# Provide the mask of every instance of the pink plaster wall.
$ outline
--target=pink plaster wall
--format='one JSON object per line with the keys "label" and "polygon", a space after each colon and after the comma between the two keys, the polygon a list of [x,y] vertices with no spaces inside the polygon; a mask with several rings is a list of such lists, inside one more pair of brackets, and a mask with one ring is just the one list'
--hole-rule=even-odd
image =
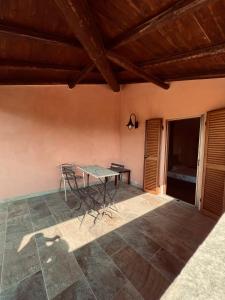
{"label": "pink plaster wall", "polygon": [[[64,86],[0,86],[0,199],[46,191],[58,188],[58,171],[56,166],[61,163],[72,161],[78,164],[96,164],[108,166],[111,161],[121,162],[132,170],[132,181],[137,184],[142,185],[143,179],[143,168],[145,121],[150,118],[159,117],[166,119],[172,119],[198,116],[210,110],[225,106],[225,79],[216,79],[182,82],[174,82],[169,90],[164,90],[151,84],[135,84],[123,86],[121,93],[113,93],[108,87],[103,85],[79,86],[72,90]],[[129,131],[125,125],[131,112],[135,112],[140,123],[140,129]],[[165,135],[163,135],[162,144],[162,155],[160,175],[160,184],[163,185],[163,176],[165,141]]]}
{"label": "pink plaster wall", "polygon": [[86,86],[82,85],[71,90],[65,86],[0,86],[0,199],[33,193],[47,191],[58,187],[58,171],[56,167],[60,163],[73,161],[79,164],[99,164],[107,167],[111,161],[118,161],[120,154],[119,117],[119,106],[120,97],[106,86]]}
{"label": "pink plaster wall", "polygon": [[[225,79],[213,79],[211,80],[204,80],[180,82],[173,82],[169,90],[163,90],[151,84],[137,84],[127,85],[122,89],[121,98],[121,161],[132,170],[131,178],[133,182],[142,186],[143,182],[143,170],[144,148],[145,126],[145,119],[160,117],[166,119],[172,119],[194,117],[205,113],[210,110],[225,107]],[[125,126],[131,112],[134,112],[137,116],[140,126],[138,129],[130,131]],[[164,172],[165,142],[165,134],[163,134],[162,141],[161,166],[160,171],[160,185],[163,185]]]}

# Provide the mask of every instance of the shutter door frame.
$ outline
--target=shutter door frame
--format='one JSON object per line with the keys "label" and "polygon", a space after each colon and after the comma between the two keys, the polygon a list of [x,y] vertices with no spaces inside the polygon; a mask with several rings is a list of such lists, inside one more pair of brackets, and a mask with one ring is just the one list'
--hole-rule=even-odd
{"label": "shutter door frame", "polygon": [[[218,219],[225,210],[225,174],[224,177],[224,184],[223,181],[220,187],[223,186],[222,196],[221,211],[219,214],[215,213],[207,209],[207,204],[203,201],[207,201],[205,199],[207,191],[207,184],[206,182],[208,178],[209,180],[210,175],[209,174],[207,178],[208,171],[210,174],[210,170],[221,172],[219,171],[225,172],[225,163],[224,165],[220,164],[213,164],[207,161],[208,159],[209,145],[210,127],[209,129],[210,119],[212,117],[216,118],[215,117],[217,113],[224,112],[224,117],[221,118],[223,123],[223,118],[224,118],[224,123],[222,127],[225,126],[225,108],[220,108],[222,109],[219,109],[207,112],[206,122],[205,139],[204,164],[203,162],[203,176],[202,193],[201,210],[204,214],[216,219]],[[215,131],[215,128],[210,130]],[[214,184],[212,181],[211,185]],[[213,147],[212,144],[211,147]],[[225,141],[225,136],[224,139]]]}
{"label": "shutter door frame", "polygon": [[[159,194],[160,192],[159,178],[160,170],[160,164],[161,146],[163,119],[161,118],[154,118],[146,120],[145,125],[145,139],[144,160],[144,168],[143,181],[143,185],[144,191],[155,194]],[[157,138],[158,142],[157,147],[157,158],[146,153],[147,142],[148,134],[148,128],[147,130],[148,123],[151,123],[152,121],[155,126],[154,122],[159,122],[158,127],[158,134]],[[147,171],[150,177],[151,175],[152,177],[151,181],[155,179],[155,184],[156,185],[154,189],[147,186],[148,184],[146,176]],[[155,178],[153,177],[154,169],[152,174],[151,172],[151,167],[153,168],[154,161],[156,162],[155,169],[156,167]],[[147,162],[152,163],[152,167],[151,165],[147,167]]]}

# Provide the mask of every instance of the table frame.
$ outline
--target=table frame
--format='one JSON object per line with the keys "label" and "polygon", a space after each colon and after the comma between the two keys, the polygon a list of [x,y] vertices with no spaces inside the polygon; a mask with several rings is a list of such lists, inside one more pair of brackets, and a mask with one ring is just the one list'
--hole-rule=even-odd
{"label": "table frame", "polygon": [[[108,206],[107,205],[106,199],[108,195],[108,197],[112,203],[110,204],[115,205],[114,200],[113,200],[116,194],[118,187],[118,183],[115,187],[115,192],[112,197],[109,192],[107,190],[107,184],[109,181],[108,179],[111,177],[115,177],[119,176],[119,173],[108,169],[108,168],[101,167],[96,165],[92,165],[88,166],[78,166],[78,167],[83,174],[87,176],[87,187],[89,187],[90,183],[89,178],[90,180],[90,176],[94,177],[94,178],[98,179],[98,180],[103,188],[103,192],[102,194],[98,186],[97,184],[97,188],[99,193],[102,197],[103,203],[103,210],[102,215],[107,214],[106,210]],[[101,174],[98,175],[98,171],[105,171],[105,176],[104,174],[100,175]],[[97,172],[91,171],[91,168],[95,169]],[[97,209],[98,213],[97,219],[100,214],[101,214]],[[97,200],[95,204],[100,204]],[[112,208],[111,206],[108,207]]]}

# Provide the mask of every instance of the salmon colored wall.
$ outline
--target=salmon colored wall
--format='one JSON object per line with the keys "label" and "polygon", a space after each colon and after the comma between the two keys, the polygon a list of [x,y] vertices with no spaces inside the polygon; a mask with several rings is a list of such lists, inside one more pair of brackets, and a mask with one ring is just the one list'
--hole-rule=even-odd
{"label": "salmon colored wall", "polygon": [[98,164],[106,166],[112,161],[118,161],[120,156],[119,117],[119,105],[120,97],[106,86],[86,86],[82,85],[71,90],[65,86],[0,86],[0,199],[29,194],[29,193],[46,191],[58,188],[58,171],[56,167],[60,163],[73,161],[79,164]]}
{"label": "salmon colored wall", "polygon": [[[207,111],[225,106],[225,79],[216,79],[182,82],[174,82],[169,90],[164,90],[151,84],[135,84],[123,86],[121,93],[114,93],[105,85],[83,85],[71,90],[64,86],[0,86],[0,199],[47,191],[58,187],[59,174],[56,166],[61,163],[73,161],[79,164],[99,164],[105,166],[114,161],[123,163],[132,170],[131,178],[133,182],[142,186],[143,178],[143,168],[145,120],[150,118],[159,117],[166,119],[186,118],[201,115]],[[136,113],[141,126],[136,130],[129,131],[126,126],[131,111]],[[160,175],[160,184],[163,185],[163,177],[165,142],[165,133],[162,139],[162,155]]]}
{"label": "salmon colored wall", "polygon": [[[163,90],[151,84],[137,84],[127,85],[122,89],[121,98],[121,161],[132,170],[131,179],[134,183],[142,186],[143,182],[144,139],[145,135],[145,119],[160,117],[166,119],[172,119],[194,117],[205,113],[210,110],[225,107],[225,79],[213,79],[209,80],[204,80],[180,82],[173,82],[169,90]],[[160,170],[160,184],[162,188],[164,179],[165,153],[165,129],[162,139],[161,165]],[[136,113],[140,126],[138,129],[129,131],[125,125],[129,118],[130,113]]]}

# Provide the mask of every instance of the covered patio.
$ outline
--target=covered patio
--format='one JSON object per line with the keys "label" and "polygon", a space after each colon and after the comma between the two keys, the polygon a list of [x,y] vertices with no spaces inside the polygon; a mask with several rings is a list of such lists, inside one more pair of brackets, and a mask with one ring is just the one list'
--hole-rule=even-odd
{"label": "covered patio", "polygon": [[76,216],[73,212],[74,198],[68,199],[68,204],[65,203],[63,193],[56,193],[13,202],[0,207],[1,215],[1,236],[6,236],[5,243],[1,243],[1,252],[3,252],[1,283],[2,290],[1,299],[159,299],[181,271],[187,262],[214,226],[215,221],[199,213],[197,209],[183,202],[164,197],[150,195],[137,188],[125,184],[121,187],[116,200],[119,213],[113,213],[113,218],[105,218],[94,225],[92,216],[87,215],[81,227],[79,212]]}

